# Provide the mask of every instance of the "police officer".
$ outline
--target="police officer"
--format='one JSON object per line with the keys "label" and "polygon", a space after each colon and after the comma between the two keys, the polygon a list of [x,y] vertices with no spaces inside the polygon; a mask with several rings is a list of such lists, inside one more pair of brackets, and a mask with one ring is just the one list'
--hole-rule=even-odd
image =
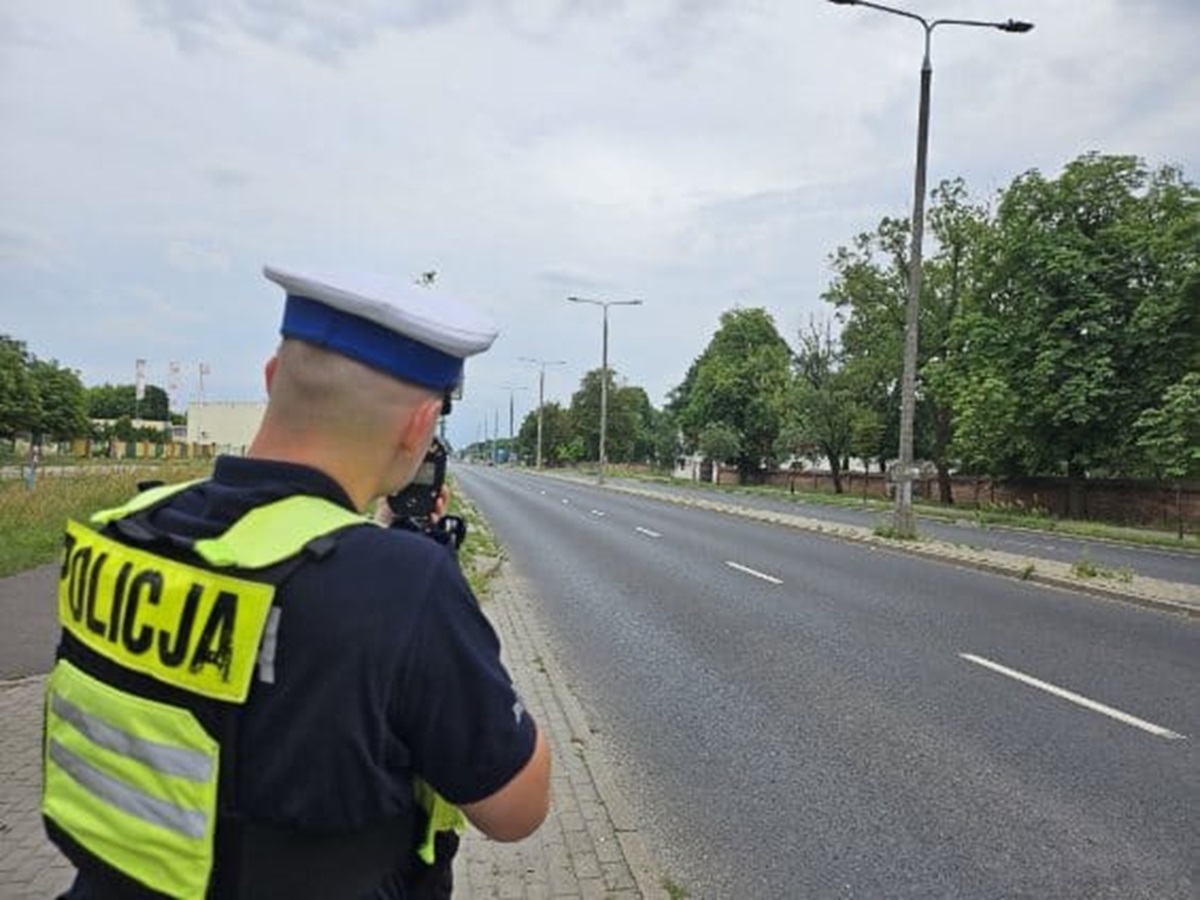
{"label": "police officer", "polygon": [[89,525],[69,522],[59,588],[60,649],[47,685],[44,814],[48,834],[80,870],[67,898],[407,898],[426,895],[438,828],[452,827],[457,810],[493,840],[516,841],[535,831],[547,812],[550,762],[547,746],[499,659],[499,642],[446,547],[417,533],[380,528],[363,517],[372,500],[412,480],[461,374],[464,357],[486,350],[497,334],[487,319],[437,293],[369,277],[330,277],[267,267],[264,274],[287,292],[280,347],[265,369],[270,402],[246,458],[220,457],[207,481],[148,489],[120,508],[96,514]]}

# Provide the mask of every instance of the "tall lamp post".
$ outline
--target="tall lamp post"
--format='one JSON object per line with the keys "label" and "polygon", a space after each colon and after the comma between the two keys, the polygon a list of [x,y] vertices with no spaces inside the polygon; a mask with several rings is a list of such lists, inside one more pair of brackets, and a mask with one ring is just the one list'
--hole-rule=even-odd
{"label": "tall lamp post", "polygon": [[918,329],[922,272],[922,252],[928,137],[930,92],[932,76],[930,47],[932,31],[940,25],[953,25],[992,28],[1011,33],[1026,33],[1034,27],[1031,23],[1010,19],[1006,21],[986,21],[963,19],[938,19],[930,21],[915,13],[866,0],[828,0],[839,5],[862,6],[911,19],[920,23],[924,30],[924,56],[921,70],[916,162],[911,230],[911,244],[906,312],[902,383],[899,458],[894,474],[896,482],[896,499],[893,528],[898,537],[913,537],[917,534],[912,504],[912,483],[915,475],[913,461],[913,435],[915,412],[915,389],[918,349]]}
{"label": "tall lamp post", "polygon": [[509,440],[508,451],[510,464],[512,460],[514,442],[514,398],[515,392],[527,390],[527,386],[504,385],[501,387],[509,392],[509,432],[508,436]]}
{"label": "tall lamp post", "polygon": [[607,360],[608,340],[608,307],[613,306],[632,306],[641,305],[643,301],[639,300],[618,301],[590,299],[571,296],[566,300],[576,303],[582,303],[600,306],[603,310],[603,338],[599,451],[599,467],[598,482],[603,484],[606,476],[607,457],[606,452],[607,409],[607,388],[608,366]]}
{"label": "tall lamp post", "polygon": [[543,444],[543,426],[544,392],[545,370],[547,366],[556,365],[565,365],[566,361],[557,360],[551,361],[520,356],[520,360],[539,366],[540,371],[539,378],[539,395],[538,404],[537,435],[536,468],[541,471],[543,464],[542,448]]}

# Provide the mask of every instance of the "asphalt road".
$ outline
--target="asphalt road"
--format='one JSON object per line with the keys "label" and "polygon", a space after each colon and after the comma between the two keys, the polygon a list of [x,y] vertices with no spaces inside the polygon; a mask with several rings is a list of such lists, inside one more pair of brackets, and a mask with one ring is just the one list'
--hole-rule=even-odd
{"label": "asphalt road", "polygon": [[488,468],[456,467],[456,476],[532,585],[552,644],[617,767],[617,777],[672,878],[697,898],[1196,898],[1200,886],[1200,625],[1185,619],[786,529],[536,476]]}
{"label": "asphalt road", "polygon": [[[940,540],[1071,563],[1087,559],[1101,566],[1113,569],[1128,569],[1139,575],[1188,584],[1200,584],[1200,552],[1183,548],[1173,549],[1141,545],[1123,544],[1105,540],[1059,535],[1049,532],[990,525],[981,526],[967,522],[950,522],[939,518],[920,517],[917,525],[920,533]],[[872,528],[881,523],[890,524],[890,512],[823,505],[781,495],[777,497],[737,492],[729,494],[686,484],[653,483],[651,490],[694,496],[762,509],[770,509],[828,521]],[[629,481],[630,486],[646,486],[636,481]]]}

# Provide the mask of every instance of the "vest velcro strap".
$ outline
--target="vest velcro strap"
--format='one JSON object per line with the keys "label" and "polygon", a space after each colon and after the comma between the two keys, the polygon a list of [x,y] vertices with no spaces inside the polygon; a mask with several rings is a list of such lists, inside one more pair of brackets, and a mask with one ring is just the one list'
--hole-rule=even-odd
{"label": "vest velcro strap", "polygon": [[219,537],[197,540],[192,549],[212,566],[221,567],[235,566],[246,569],[267,568],[293,556],[307,543],[340,528],[371,523],[363,516],[325,499],[304,495],[298,495],[250,510]]}

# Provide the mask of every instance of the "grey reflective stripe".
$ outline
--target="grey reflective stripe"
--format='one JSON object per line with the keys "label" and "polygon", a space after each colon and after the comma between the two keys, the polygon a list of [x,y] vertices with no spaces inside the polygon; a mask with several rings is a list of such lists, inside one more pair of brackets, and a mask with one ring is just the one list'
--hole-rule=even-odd
{"label": "grey reflective stripe", "polygon": [[203,752],[166,745],[142,739],[114,727],[81,709],[55,692],[51,701],[53,712],[69,723],[93,742],[113,752],[141,763],[161,773],[203,783],[211,779],[213,760]]}
{"label": "grey reflective stripe", "polygon": [[203,811],[182,808],[146,794],[98,770],[52,738],[49,744],[49,756],[62,770],[99,799],[135,817],[194,839],[204,838],[207,830],[208,818]]}
{"label": "grey reflective stripe", "polygon": [[272,606],[269,612],[257,660],[258,666],[258,677],[260,681],[270,684],[275,683],[275,661],[278,632],[281,611],[280,607]]}

